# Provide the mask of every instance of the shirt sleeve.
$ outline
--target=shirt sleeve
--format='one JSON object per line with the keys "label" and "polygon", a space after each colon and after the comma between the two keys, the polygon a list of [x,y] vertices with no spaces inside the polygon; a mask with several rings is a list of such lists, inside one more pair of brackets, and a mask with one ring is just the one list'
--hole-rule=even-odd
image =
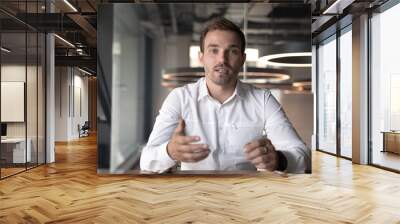
{"label": "shirt sleeve", "polygon": [[303,142],[287,117],[282,107],[272,94],[268,91],[265,92],[264,109],[266,120],[264,124],[267,136],[271,142],[274,146],[276,150],[281,151],[286,158],[287,164],[286,171],[290,173],[303,173],[311,171],[311,153],[310,149],[306,147],[305,143]]}
{"label": "shirt sleeve", "polygon": [[177,88],[170,92],[163,104],[156,119],[153,129],[151,133],[148,141],[146,145],[143,149],[141,155],[140,162],[140,166],[141,170],[146,171],[161,173],[166,171],[170,168],[176,164],[176,163],[169,155],[167,151],[167,145],[170,140],[174,131],[178,124],[181,112],[179,88]]}

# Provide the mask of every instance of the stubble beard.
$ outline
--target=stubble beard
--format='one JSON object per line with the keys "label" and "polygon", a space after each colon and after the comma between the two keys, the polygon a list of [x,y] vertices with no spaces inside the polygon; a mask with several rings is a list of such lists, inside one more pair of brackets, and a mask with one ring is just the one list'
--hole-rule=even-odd
{"label": "stubble beard", "polygon": [[226,74],[217,74],[211,77],[211,81],[215,84],[220,86],[224,86],[230,83],[233,78],[233,77]]}
{"label": "stubble beard", "polygon": [[237,73],[236,75],[233,73],[221,73],[214,71],[212,71],[210,75],[209,73],[209,78],[215,85],[222,86],[226,86],[235,82],[237,78]]}

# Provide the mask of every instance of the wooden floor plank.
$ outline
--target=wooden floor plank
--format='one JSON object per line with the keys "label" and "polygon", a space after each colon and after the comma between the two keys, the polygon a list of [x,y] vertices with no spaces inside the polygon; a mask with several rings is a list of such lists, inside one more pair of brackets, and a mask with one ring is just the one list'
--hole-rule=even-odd
{"label": "wooden floor plank", "polygon": [[244,175],[211,177],[207,176],[163,177],[130,176],[126,175],[102,176],[96,174],[96,138],[92,136],[81,140],[56,144],[56,163],[42,166],[0,181],[0,223],[400,223],[400,175],[369,166],[355,165],[348,161],[318,152],[313,152],[313,175],[281,175],[274,173],[264,172],[249,176]]}

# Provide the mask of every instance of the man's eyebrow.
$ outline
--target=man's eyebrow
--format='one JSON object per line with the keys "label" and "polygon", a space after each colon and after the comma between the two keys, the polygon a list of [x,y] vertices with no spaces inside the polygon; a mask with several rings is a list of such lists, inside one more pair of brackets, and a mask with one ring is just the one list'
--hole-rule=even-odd
{"label": "man's eyebrow", "polygon": [[215,44],[211,44],[207,46],[207,48],[214,47],[219,47],[219,45]]}
{"label": "man's eyebrow", "polygon": [[[219,45],[215,44],[210,44],[206,47],[208,48],[213,47],[221,47]],[[240,48],[238,45],[234,44],[232,45],[231,45],[227,48]]]}
{"label": "man's eyebrow", "polygon": [[230,45],[229,48],[241,48],[237,45],[233,44],[234,45]]}

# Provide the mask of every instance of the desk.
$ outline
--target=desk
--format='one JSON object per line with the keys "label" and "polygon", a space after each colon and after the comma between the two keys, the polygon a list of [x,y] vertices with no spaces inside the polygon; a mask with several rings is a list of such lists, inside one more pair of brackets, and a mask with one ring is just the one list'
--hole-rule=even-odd
{"label": "desk", "polygon": [[[20,163],[31,162],[31,148],[32,142],[30,138],[28,138],[26,142],[28,143],[26,149],[27,149],[25,153],[25,138],[8,138],[4,139],[1,139],[1,155],[2,159],[5,159],[6,163]],[[24,160],[27,159],[26,161]]]}
{"label": "desk", "polygon": [[385,131],[380,133],[383,133],[383,152],[390,152],[398,154],[400,154],[400,131]]}

